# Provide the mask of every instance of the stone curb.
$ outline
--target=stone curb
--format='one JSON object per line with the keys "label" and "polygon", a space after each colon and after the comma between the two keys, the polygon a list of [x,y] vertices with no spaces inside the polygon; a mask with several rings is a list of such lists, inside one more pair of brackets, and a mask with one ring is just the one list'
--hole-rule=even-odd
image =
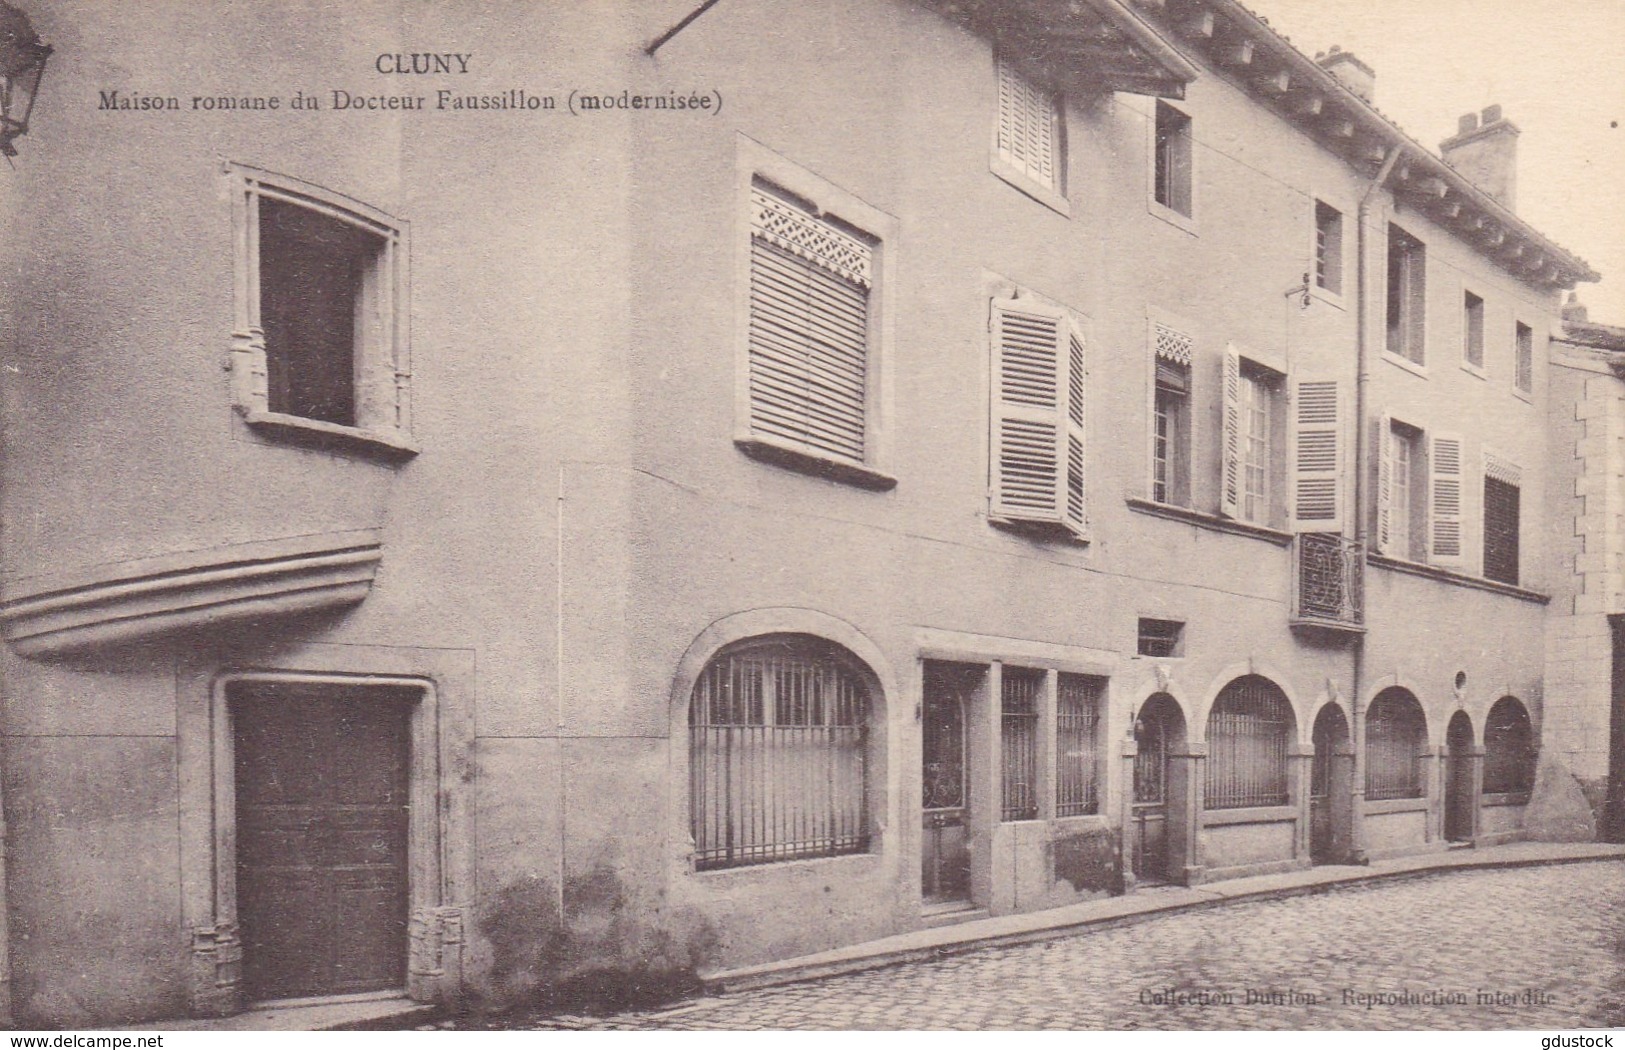
{"label": "stone curb", "polygon": [[[1339,887],[1450,872],[1591,862],[1625,858],[1625,846],[1586,843],[1537,849],[1497,847],[1479,851],[1455,851],[1378,862],[1369,867],[1321,867],[1280,875],[1258,876],[1168,891],[1156,898],[1127,895],[1049,910],[975,920],[956,926],[934,927],[822,953],[699,976],[705,995],[716,995],[795,983],[941,958],[983,948],[1021,945],[1060,938],[1086,930],[1116,928],[1154,917],[1248,901],[1310,895]],[[887,947],[887,942],[916,941]]]}

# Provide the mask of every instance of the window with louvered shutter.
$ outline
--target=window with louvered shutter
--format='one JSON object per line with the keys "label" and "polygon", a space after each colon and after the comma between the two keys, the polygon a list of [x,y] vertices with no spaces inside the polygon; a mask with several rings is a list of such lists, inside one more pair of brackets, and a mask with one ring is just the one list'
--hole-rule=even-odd
{"label": "window with louvered shutter", "polygon": [[991,317],[992,366],[991,515],[1004,522],[1055,525],[1081,537],[1085,527],[1085,349],[1081,334],[1064,311],[1025,299],[993,301]]}
{"label": "window with louvered shutter", "polygon": [[1043,187],[1058,193],[1064,193],[1062,146],[1062,110],[1059,96],[1038,86],[1002,58],[998,63],[998,118],[996,132],[998,157],[1006,164]]}
{"label": "window with louvered shutter", "polygon": [[1486,578],[1513,585],[1519,583],[1521,470],[1497,456],[1486,455],[1483,494],[1483,571]]}
{"label": "window with louvered shutter", "polygon": [[817,454],[861,465],[869,455],[870,296],[873,246],[850,230],[759,182],[751,191],[751,214],[749,330],[749,397],[751,433]]}
{"label": "window with louvered shutter", "polygon": [[1423,560],[1427,549],[1426,508],[1427,478],[1423,469],[1424,463],[1422,431],[1383,415],[1374,422],[1375,492],[1372,543],[1378,553],[1411,560]]}
{"label": "window with louvered shutter", "polygon": [[1429,460],[1430,474],[1430,562],[1443,565],[1458,565],[1463,560],[1462,510],[1463,484],[1462,439],[1457,435],[1440,433],[1433,435]]}
{"label": "window with louvered shutter", "polygon": [[1293,518],[1298,531],[1340,531],[1342,527],[1341,471],[1343,454],[1338,384],[1331,380],[1300,380],[1297,384],[1293,415],[1295,427]]}
{"label": "window with louvered shutter", "polygon": [[1191,364],[1194,341],[1189,334],[1157,321],[1151,321],[1150,328],[1154,375],[1152,413],[1152,500],[1187,507],[1190,497],[1190,424]]}

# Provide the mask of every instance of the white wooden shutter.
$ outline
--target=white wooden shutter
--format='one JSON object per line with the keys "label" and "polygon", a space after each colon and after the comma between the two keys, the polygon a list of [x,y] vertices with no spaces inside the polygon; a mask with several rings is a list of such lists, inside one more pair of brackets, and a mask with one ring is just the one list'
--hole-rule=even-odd
{"label": "white wooden shutter", "polygon": [[998,64],[999,99],[998,148],[1003,159],[1045,186],[1056,189],[1056,129],[1058,105],[1054,95],[1041,89],[1008,63],[1001,60]]}
{"label": "white wooden shutter", "polygon": [[1432,436],[1429,460],[1430,482],[1429,530],[1430,536],[1430,563],[1442,565],[1460,565],[1463,561],[1463,530],[1462,515],[1464,487],[1462,439],[1458,434],[1438,433]]}
{"label": "white wooden shutter", "polygon": [[1339,389],[1336,380],[1297,380],[1294,400],[1293,519],[1296,531],[1340,532],[1343,524],[1341,489],[1343,449]]}
{"label": "white wooden shutter", "polygon": [[867,451],[868,349],[868,305],[872,248],[856,237],[758,187],[752,191],[753,215],[749,330],[751,431],[820,452],[863,464]]}
{"label": "white wooden shutter", "polygon": [[1067,507],[1067,447],[1073,428],[1069,411],[1062,413],[1062,373],[1070,372],[1071,326],[1063,312],[1031,301],[997,299],[992,304],[991,512],[994,517],[1014,521],[1070,523]]}
{"label": "white wooden shutter", "polygon": [[[1374,433],[1372,446],[1375,456],[1374,513],[1372,528],[1372,543],[1377,553],[1390,554],[1395,550],[1395,538],[1392,534],[1392,506],[1394,485],[1406,483],[1405,479],[1396,479],[1394,475],[1394,437],[1391,417],[1385,414],[1373,421]],[[1406,542],[1404,538],[1400,538],[1400,544]]]}
{"label": "white wooden shutter", "polygon": [[1065,337],[1067,345],[1066,402],[1064,433],[1066,469],[1064,501],[1064,523],[1074,532],[1082,536],[1086,525],[1085,476],[1085,416],[1086,394],[1085,347],[1081,333],[1069,319],[1065,325]]}
{"label": "white wooden shutter", "polygon": [[1234,518],[1239,516],[1241,490],[1242,452],[1241,386],[1240,355],[1232,344],[1226,347],[1223,360],[1222,389],[1222,424],[1220,498],[1219,509],[1221,514]]}

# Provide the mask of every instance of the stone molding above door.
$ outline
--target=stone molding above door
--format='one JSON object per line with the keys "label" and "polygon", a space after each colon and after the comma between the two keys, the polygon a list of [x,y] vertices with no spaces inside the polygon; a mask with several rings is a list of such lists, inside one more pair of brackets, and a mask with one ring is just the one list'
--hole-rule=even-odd
{"label": "stone molding above door", "polygon": [[239,621],[341,608],[361,602],[368,594],[382,556],[381,529],[360,529],[258,541],[107,564],[59,574],[8,578],[0,591],[0,630],[14,650],[23,656],[48,658]]}

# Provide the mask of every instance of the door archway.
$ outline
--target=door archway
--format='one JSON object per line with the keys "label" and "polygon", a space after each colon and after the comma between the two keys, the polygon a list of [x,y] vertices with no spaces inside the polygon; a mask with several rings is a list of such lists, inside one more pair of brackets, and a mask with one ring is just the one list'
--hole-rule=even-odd
{"label": "door archway", "polygon": [[1172,881],[1183,865],[1185,836],[1184,804],[1188,791],[1188,763],[1171,759],[1186,752],[1186,721],[1176,701],[1167,693],[1156,693],[1145,701],[1132,727],[1136,744],[1129,833],[1132,871],[1137,881],[1155,884]]}
{"label": "door archway", "polygon": [[1458,711],[1449,721],[1446,738],[1447,750],[1444,791],[1444,836],[1450,842],[1471,842],[1475,832],[1477,803],[1473,756],[1474,748],[1474,734],[1469,716],[1463,711]]}
{"label": "door archway", "polygon": [[1352,837],[1352,796],[1353,752],[1347,719],[1337,704],[1327,703],[1319,712],[1313,726],[1312,735],[1314,752],[1311,774],[1311,804],[1310,853],[1313,864],[1345,863],[1351,851]]}

